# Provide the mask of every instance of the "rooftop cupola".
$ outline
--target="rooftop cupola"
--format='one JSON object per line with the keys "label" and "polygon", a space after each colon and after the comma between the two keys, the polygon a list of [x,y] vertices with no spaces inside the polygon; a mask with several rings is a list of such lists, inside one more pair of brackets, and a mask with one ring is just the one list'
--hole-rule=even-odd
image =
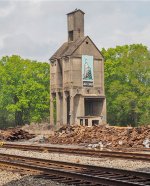
{"label": "rooftop cupola", "polygon": [[79,38],[84,37],[84,15],[85,13],[79,9],[75,9],[74,11],[67,14],[68,24],[68,42],[76,41]]}

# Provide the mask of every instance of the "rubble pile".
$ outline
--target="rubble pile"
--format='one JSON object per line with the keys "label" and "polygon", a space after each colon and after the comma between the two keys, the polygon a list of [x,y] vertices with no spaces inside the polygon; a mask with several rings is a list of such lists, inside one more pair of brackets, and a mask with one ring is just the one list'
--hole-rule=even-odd
{"label": "rubble pile", "polygon": [[124,147],[129,148],[133,147],[138,148],[144,147],[149,148],[150,146],[150,127],[138,127],[134,128],[130,127],[114,127],[105,125],[102,125],[98,126],[89,127],[81,126],[74,126],[67,128],[68,127],[63,127],[56,131],[54,136],[52,136],[48,139],[50,143],[59,144],[88,144],[92,146],[93,145],[101,147]]}
{"label": "rubble pile", "polygon": [[15,141],[23,139],[26,140],[30,139],[36,136],[33,134],[28,133],[28,132],[23,130],[20,128],[7,128],[9,129],[1,130],[0,131],[0,140],[9,141]]}

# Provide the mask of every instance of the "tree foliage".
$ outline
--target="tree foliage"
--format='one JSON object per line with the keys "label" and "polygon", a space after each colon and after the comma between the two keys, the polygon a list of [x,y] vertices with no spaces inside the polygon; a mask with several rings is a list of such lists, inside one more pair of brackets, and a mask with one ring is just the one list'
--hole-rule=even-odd
{"label": "tree foliage", "polygon": [[131,44],[133,45],[117,46],[116,48],[102,49],[102,53],[105,59],[105,84],[107,103],[107,109],[108,119],[109,123],[114,124],[130,124],[134,126],[138,125],[139,123],[146,124],[150,124],[150,53],[146,47],[141,44]]}
{"label": "tree foliage", "polygon": [[[139,124],[150,124],[150,53],[147,48],[141,44],[135,44],[131,45],[119,46],[115,48],[103,49],[102,53],[105,59],[105,86],[107,102],[107,109],[108,123],[118,125],[125,125],[129,124],[136,126]],[[14,123],[19,125],[32,122],[40,122],[49,118],[49,100],[50,96],[49,91],[49,64],[23,59],[19,56],[14,55],[10,57],[6,56],[0,59],[0,124]]]}
{"label": "tree foliage", "polygon": [[45,63],[42,63],[25,59],[23,59],[19,56],[14,55],[10,57],[3,57],[0,61],[0,122],[3,123],[14,122],[19,125],[26,123],[29,123],[33,121],[38,122],[47,119],[49,115],[49,64]]}

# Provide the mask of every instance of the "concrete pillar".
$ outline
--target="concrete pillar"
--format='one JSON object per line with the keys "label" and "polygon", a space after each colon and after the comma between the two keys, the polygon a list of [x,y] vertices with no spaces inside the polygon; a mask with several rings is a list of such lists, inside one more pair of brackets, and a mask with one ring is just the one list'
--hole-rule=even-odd
{"label": "concrete pillar", "polygon": [[53,125],[54,125],[54,104],[53,101],[54,103],[54,98],[53,94],[51,94],[50,101],[50,124]]}
{"label": "concrete pillar", "polygon": [[64,124],[63,123],[63,100],[62,93],[60,93],[59,97],[60,95],[60,125]]}
{"label": "concrete pillar", "polygon": [[80,96],[80,101],[79,105],[80,109],[80,116],[85,116],[85,110],[84,101],[84,97]]}
{"label": "concrete pillar", "polygon": [[107,122],[107,118],[106,107],[106,98],[105,98],[103,103],[102,114],[102,121]]}
{"label": "concrete pillar", "polygon": [[57,118],[56,119],[56,123],[58,127],[60,124],[60,113],[61,115],[60,108],[61,110],[60,103],[60,96],[58,92],[56,94],[56,114],[57,112],[56,116]]}
{"label": "concrete pillar", "polygon": [[70,97],[70,125],[73,125],[75,121],[74,120],[74,96],[72,94]]}
{"label": "concrete pillar", "polygon": [[101,72],[101,82],[102,94],[104,95],[105,94],[104,83],[104,61],[102,61],[101,64],[102,71]]}
{"label": "concrete pillar", "polygon": [[63,125],[67,125],[67,96],[65,92],[63,92]]}

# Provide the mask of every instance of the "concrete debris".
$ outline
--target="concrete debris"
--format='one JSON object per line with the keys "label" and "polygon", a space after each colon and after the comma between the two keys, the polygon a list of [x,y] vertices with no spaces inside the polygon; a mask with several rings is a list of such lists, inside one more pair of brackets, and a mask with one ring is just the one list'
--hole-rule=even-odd
{"label": "concrete debris", "polygon": [[143,142],[143,144],[145,147],[146,148],[150,148],[150,141],[147,137]]}
{"label": "concrete debris", "polygon": [[112,147],[139,148],[140,148],[144,147],[149,148],[150,144],[150,127],[134,127],[136,128],[130,127],[120,127],[112,126],[101,125],[97,126],[90,127],[82,126],[70,126],[69,129],[69,133],[67,127],[62,127],[57,131],[55,132],[54,136],[52,136],[48,138],[48,142],[55,144],[88,144],[87,146],[90,148],[103,148],[108,147],[106,148]]}
{"label": "concrete debris", "polygon": [[122,139],[121,141],[120,139],[118,142],[119,145],[122,145],[123,143]]}
{"label": "concrete debris", "polygon": [[44,135],[39,135],[34,138],[28,140],[29,142],[33,142],[44,143],[45,142],[45,138]]}
{"label": "concrete debris", "polygon": [[27,140],[32,138],[36,136],[33,134],[28,133],[28,132],[23,130],[20,128],[7,128],[9,129],[1,130],[0,131],[0,140],[7,141],[14,141],[23,140]]}
{"label": "concrete debris", "polygon": [[100,149],[103,149],[104,146],[102,142],[101,141],[97,144],[99,144]]}
{"label": "concrete debris", "polygon": [[86,146],[90,149],[101,149],[101,150],[105,147],[101,141],[99,143],[95,144],[90,144]]}

